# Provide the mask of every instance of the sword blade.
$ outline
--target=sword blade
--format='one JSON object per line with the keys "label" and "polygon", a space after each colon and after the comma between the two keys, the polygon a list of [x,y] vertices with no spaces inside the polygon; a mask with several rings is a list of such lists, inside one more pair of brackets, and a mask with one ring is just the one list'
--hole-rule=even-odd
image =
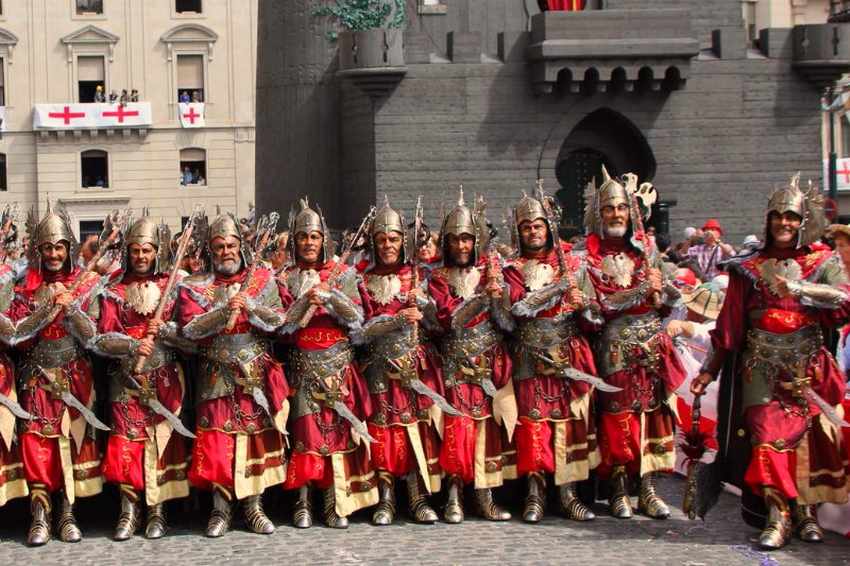
{"label": "sword blade", "polygon": [[33,415],[28,412],[16,402],[7,396],[0,393],[0,404],[8,408],[12,413],[12,414],[21,419],[29,420],[33,420]]}
{"label": "sword blade", "polygon": [[829,403],[828,403],[811,388],[806,388],[806,394],[807,398],[814,402],[832,424],[840,428],[850,427],[850,423],[848,423],[844,420],[841,417]]}
{"label": "sword blade", "polygon": [[[144,403],[149,407],[157,414],[165,418],[172,426],[175,431],[184,436],[193,439],[197,437],[185,427],[180,418],[169,410],[155,397],[145,399]],[[130,384],[139,392],[142,388],[138,381],[132,376],[127,376]]]}
{"label": "sword blade", "polygon": [[481,381],[481,386],[486,395],[492,398],[496,396],[497,390],[494,384],[491,379],[487,378]]}
{"label": "sword blade", "polygon": [[601,391],[613,393],[622,391],[622,388],[608,384],[603,379],[580,371],[573,368],[566,368],[563,373],[571,379],[586,382],[592,385]]}
{"label": "sword blade", "polygon": [[110,427],[100,421],[94,413],[69,392],[67,390],[60,396],[65,404],[77,410],[90,425],[97,429],[105,431],[111,431]]}
{"label": "sword blade", "polygon": [[170,411],[157,399],[153,398],[147,400],[147,405],[157,414],[164,417],[171,425],[174,430],[183,436],[194,440],[196,437],[191,431],[187,429],[180,419],[180,418]]}
{"label": "sword blade", "polygon": [[366,424],[355,416],[341,400],[334,403],[333,408],[342,418],[349,422],[357,434],[371,443],[375,443],[376,441],[369,433]]}
{"label": "sword blade", "polygon": [[428,387],[419,379],[414,379],[410,381],[410,386],[414,391],[431,399],[443,412],[453,416],[462,416],[462,413],[450,405],[446,399]]}

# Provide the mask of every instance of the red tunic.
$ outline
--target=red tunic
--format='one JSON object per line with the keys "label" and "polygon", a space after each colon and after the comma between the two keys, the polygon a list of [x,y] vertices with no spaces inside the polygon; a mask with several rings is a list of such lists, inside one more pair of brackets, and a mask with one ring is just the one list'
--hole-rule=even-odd
{"label": "red tunic", "polygon": [[[370,434],[378,440],[371,447],[373,465],[376,470],[385,471],[399,477],[416,469],[417,463],[411,439],[402,427],[418,422],[420,443],[425,455],[429,476],[440,476],[438,459],[439,441],[428,411],[433,404],[432,400],[403,385],[402,380],[394,378],[389,367],[381,369],[377,366],[386,362],[379,357],[365,358],[360,371],[366,375],[374,409],[368,423]],[[413,285],[413,271],[409,265],[400,264],[392,267],[377,266],[364,273],[364,315],[366,327],[380,317],[394,317],[402,310],[411,306],[406,297]],[[420,342],[413,353],[418,377],[428,388],[442,395],[443,391],[442,375],[436,353],[431,345]],[[396,338],[403,339],[400,333],[410,327],[406,325],[398,330],[375,339],[380,342]]]}
{"label": "red tunic", "polygon": [[[846,387],[845,380],[833,357],[823,345],[810,353],[801,345],[802,376],[776,365],[768,369],[776,375],[766,381],[763,372],[764,364],[752,356],[748,335],[751,330],[764,331],[774,336],[793,336],[810,329],[818,335],[821,327],[836,327],[845,323],[850,315],[850,299],[830,308],[805,306],[797,296],[781,297],[771,293],[768,274],[771,266],[779,265],[789,280],[806,280],[823,284],[819,277],[833,253],[823,245],[817,244],[800,249],[768,249],[732,267],[723,308],[712,336],[714,348],[722,359],[728,352],[743,353],[744,358],[735,377],[742,392],[743,417],[753,445],[753,450],[744,480],[753,492],[759,494],[764,486],[776,487],[788,498],[800,497],[808,503],[827,501],[840,503],[846,500],[847,480],[842,470],[846,461],[845,446],[832,443],[819,418],[821,411],[817,404],[796,394],[791,384],[800,377],[809,380],[807,385],[829,405],[836,407],[844,401]],[[800,458],[808,458],[808,477],[799,477]],[[778,357],[770,357],[775,362],[782,362]]]}
{"label": "red tunic", "polygon": [[[525,347],[518,347],[514,360],[514,385],[516,389],[519,420],[516,434],[518,474],[554,472],[557,485],[584,480],[598,463],[598,455],[594,420],[592,416],[591,387],[587,382],[562,377],[530,351],[536,340],[527,336]],[[593,376],[597,374],[593,353],[586,339],[580,332],[586,323],[568,302],[566,293],[559,294],[552,305],[537,312],[516,312],[517,305],[531,293],[560,282],[563,276],[555,249],[518,259],[504,269],[504,279],[508,286],[520,337],[526,328],[538,326],[551,339],[558,337],[553,333],[559,328],[565,331],[565,336],[555,345],[546,348],[546,357]],[[581,258],[571,253],[571,247],[564,243],[562,247],[565,257],[569,283],[584,291],[586,299],[593,299],[588,293]]]}
{"label": "red tunic", "polygon": [[[239,484],[243,480],[234,476],[235,467],[245,464],[236,460],[243,457],[252,464],[245,468],[245,477],[261,478],[245,488],[253,491],[243,491],[245,496],[260,493],[266,486],[282,482],[285,468],[282,436],[272,419],[285,412],[289,388],[281,364],[272,357],[267,343],[257,361],[263,393],[267,399],[271,416],[259,405],[252,394],[246,392],[238,381],[244,377],[243,371],[234,359],[227,362],[213,361],[218,352],[211,348],[217,336],[253,335],[262,344],[264,332],[253,326],[244,308],[230,331],[225,328],[199,341],[204,359],[201,365],[199,391],[201,398],[197,406],[197,439],[194,447],[189,479],[193,486],[209,489],[216,485],[235,490],[237,497],[241,497]],[[243,270],[232,276],[216,275],[188,278],[181,284],[178,300],[177,318],[178,326],[183,327],[199,316],[224,303],[229,290],[238,287],[251,299],[261,301],[272,276],[269,270],[262,268],[255,271],[251,282],[246,281],[248,270]],[[243,456],[238,451],[242,436],[247,437]]]}
{"label": "red tunic", "polygon": [[[512,371],[512,361],[504,343],[500,340],[481,354],[453,360],[454,375],[445,374],[446,388],[446,397],[451,405],[463,413],[462,417],[446,415],[439,462],[446,474],[460,477],[467,484],[487,474],[491,475],[497,472],[502,476],[515,477],[515,472],[504,474],[507,469],[515,470],[515,452],[503,426],[499,426],[493,418],[493,400],[485,392],[481,384],[467,381],[462,366],[483,366],[489,368],[491,381],[498,390],[509,384]],[[435,303],[437,320],[444,333],[456,333],[452,326],[456,311],[466,302],[452,282],[456,274],[461,274],[461,269],[440,267],[432,270],[429,281],[429,294]],[[487,328],[489,333],[498,334],[490,309],[486,308],[463,324],[464,332]],[[478,265],[472,268],[479,280],[474,289],[467,291],[473,295],[482,295],[487,284],[486,274],[487,258],[482,258]],[[485,426],[485,459],[483,469],[476,470],[475,452],[479,426]],[[452,355],[444,346],[444,357]],[[475,487],[491,487],[493,482]],[[495,482],[501,484],[501,477]]]}
{"label": "red tunic", "polygon": [[[153,441],[148,432],[166,419],[140,403],[137,392],[122,382],[121,367],[116,367],[112,378],[110,411],[112,428],[104,459],[104,475],[107,482],[132,486],[137,491],[145,490],[144,453],[147,441]],[[144,338],[153,313],[145,315],[139,314],[127,300],[127,290],[129,285],[152,282],[164,293],[168,278],[167,274],[144,276],[127,274],[107,290],[100,300],[100,311],[97,325],[99,333],[119,333],[137,340]],[[152,386],[160,403],[172,413],[179,416],[185,389],[184,377],[178,363],[172,361],[136,378],[147,386]],[[188,453],[184,437],[174,432],[168,439],[161,457],[157,455],[157,483],[161,486],[167,484],[185,484]],[[175,305],[172,300],[166,307],[162,319],[166,321],[171,320]],[[171,490],[175,496],[187,495],[188,487]],[[148,449],[158,449],[152,442]]]}
{"label": "red tunic", "polygon": [[[70,393],[84,405],[90,408],[94,407],[94,391],[91,364],[73,337],[69,335],[63,323],[65,316],[63,310],[35,336],[19,345],[25,361],[21,373],[20,401],[23,408],[35,416],[33,420],[21,422],[21,446],[26,477],[31,486],[36,484],[50,492],[64,488],[71,499],[100,493],[102,486],[100,455],[92,433],[78,411],[67,406],[63,400],[49,391],[50,382],[36,367],[40,360],[32,355],[38,351],[56,353],[68,351],[69,360],[55,368],[44,368],[54,372],[55,376],[67,381]],[[69,289],[80,274],[80,267],[75,267],[69,272],[29,271],[10,308],[10,317],[14,322],[25,318],[35,310],[36,302],[41,299],[42,287],[54,283],[61,283]],[[91,274],[73,293],[76,298],[89,292],[98,280],[96,274]],[[68,450],[73,470],[64,470],[60,450]],[[73,486],[67,485],[66,478],[73,478]]]}
{"label": "red tunic", "polygon": [[[623,239],[610,239],[591,234],[587,239],[587,259],[590,277],[597,294],[606,324],[598,349],[599,374],[608,383],[622,389],[618,392],[599,392],[599,407],[602,413],[600,423],[602,458],[600,473],[603,477],[610,473],[612,466],[625,465],[630,473],[672,470],[674,451],[674,408],[667,406],[667,400],[686,378],[686,372],[669,337],[661,327],[660,318],[668,313],[670,308],[662,306],[658,310],[648,302],[646,293],[640,290],[648,288],[648,267],[646,258]],[[641,417],[645,424],[643,431],[640,422]]]}
{"label": "red tunic", "polygon": [[[345,455],[347,468],[351,476],[364,476],[371,469],[364,443],[356,446],[352,437],[351,425],[333,409],[325,405],[323,400],[314,398],[306,382],[296,369],[291,369],[290,373],[293,401],[293,414],[289,425],[293,450],[284,489],[295,489],[313,482],[320,490],[334,485],[334,475],[330,459],[332,455],[340,453]],[[326,308],[318,307],[305,328],[284,329],[283,341],[294,349],[304,352],[325,352],[336,346],[349,348],[348,330]],[[365,420],[372,412],[372,405],[364,379],[352,362],[342,369],[341,401],[358,419]],[[277,276],[285,306],[290,307],[298,300],[301,289],[301,274],[312,270],[290,265]],[[327,282],[336,267],[335,261],[329,261],[315,270],[319,282]],[[369,491],[375,486],[356,483],[353,491]],[[352,299],[357,306],[362,302],[358,291]],[[315,411],[310,408],[311,402],[316,404]],[[343,273],[352,268],[342,267]]]}

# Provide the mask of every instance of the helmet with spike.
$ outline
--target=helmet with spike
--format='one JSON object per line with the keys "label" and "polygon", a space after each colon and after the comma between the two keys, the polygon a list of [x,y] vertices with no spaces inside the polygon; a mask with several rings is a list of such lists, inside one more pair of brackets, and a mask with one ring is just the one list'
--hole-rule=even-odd
{"label": "helmet with spike", "polygon": [[547,248],[551,249],[553,245],[554,239],[552,233],[559,228],[552,225],[546,211],[543,199],[548,199],[551,205],[551,197],[548,197],[544,194],[542,186],[542,180],[538,180],[534,196],[529,196],[524,190],[519,202],[514,209],[513,213],[514,221],[512,228],[512,235],[513,245],[515,249],[521,252],[522,248],[522,240],[520,236],[520,228],[523,223],[538,220],[542,220],[546,225],[548,230],[547,241]]}
{"label": "helmet with spike", "polygon": [[158,223],[149,216],[149,210],[146,206],[142,211],[142,217],[132,223],[124,238],[128,250],[124,258],[124,270],[128,268],[129,245],[134,244],[150,244],[157,250],[156,261],[154,267],[154,273],[165,273],[169,268],[171,253],[171,234],[170,229],[163,219]]}
{"label": "helmet with spike", "polygon": [[294,259],[298,258],[296,247],[297,240],[300,233],[308,234],[315,231],[321,233],[323,237],[322,257],[319,259],[323,263],[329,260],[333,257],[333,245],[328,228],[321,210],[317,205],[314,210],[310,205],[307,196],[298,200],[299,211],[291,210],[289,217],[289,230],[290,236],[288,242],[290,257]]}
{"label": "helmet with spike", "polygon": [[65,242],[68,248],[68,254],[67,267],[70,268],[79,251],[79,243],[71,227],[71,222],[66,209],[62,206],[57,206],[55,213],[48,198],[45,216],[39,221],[34,206],[29,212],[27,222],[27,230],[31,238],[28,254],[31,265],[36,265],[41,269],[41,257],[40,248],[45,244],[56,244],[60,242]]}
{"label": "helmet with spike", "polygon": [[478,215],[478,203],[472,211],[466,204],[464,198],[463,185],[459,185],[457,204],[443,219],[439,236],[439,244],[444,260],[448,264],[452,263],[448,247],[448,236],[459,237],[463,235],[469,235],[475,237],[475,244],[471,261],[473,265],[481,255],[482,247],[486,242],[482,242],[479,223],[483,220],[483,207]]}
{"label": "helmet with spike", "polygon": [[774,213],[781,215],[788,212],[798,215],[801,220],[798,236],[797,247],[805,246],[815,242],[822,237],[827,225],[824,209],[824,197],[817,187],[809,180],[809,189],[805,191],[800,188],[800,174],[798,171],[789,181],[787,185],[774,191],[769,200],[766,213],[765,232],[764,242],[770,241],[771,236],[769,223],[770,215]]}
{"label": "helmet with spike", "polygon": [[368,231],[370,240],[371,252],[373,262],[377,260],[376,238],[378,234],[385,233],[396,232],[402,236],[402,245],[400,262],[404,262],[409,257],[408,242],[405,225],[405,221],[403,215],[391,207],[387,195],[385,194],[383,203],[377,210]]}
{"label": "helmet with spike", "polygon": [[627,173],[620,178],[612,178],[603,164],[601,171],[602,183],[597,189],[595,178],[588,183],[585,193],[585,213],[584,218],[585,228],[588,234],[594,233],[601,237],[605,236],[602,211],[606,206],[616,207],[620,205],[626,205],[629,209],[629,231],[632,235],[632,242],[638,249],[643,249],[643,244],[634,238],[634,234],[637,229],[643,226],[644,221],[650,218],[652,205],[657,201],[657,193],[653,185],[649,182],[639,183],[637,175],[633,173]]}

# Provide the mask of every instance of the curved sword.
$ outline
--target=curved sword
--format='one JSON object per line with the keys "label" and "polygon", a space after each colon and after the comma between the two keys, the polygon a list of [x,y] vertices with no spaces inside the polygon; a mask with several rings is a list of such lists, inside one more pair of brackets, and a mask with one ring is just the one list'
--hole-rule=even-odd
{"label": "curved sword", "polygon": [[19,404],[4,394],[0,393],[0,405],[7,407],[11,411],[13,415],[21,419],[27,420],[31,420],[35,417],[28,412]]}

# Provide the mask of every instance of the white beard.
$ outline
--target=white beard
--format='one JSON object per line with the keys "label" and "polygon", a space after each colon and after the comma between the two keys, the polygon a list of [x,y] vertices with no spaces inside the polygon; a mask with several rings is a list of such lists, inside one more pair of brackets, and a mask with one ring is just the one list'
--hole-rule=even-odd
{"label": "white beard", "polygon": [[612,227],[605,226],[603,230],[605,235],[605,236],[609,237],[620,238],[625,236],[627,229],[628,228],[624,226]]}
{"label": "white beard", "polygon": [[214,270],[218,273],[225,275],[233,275],[237,273],[241,268],[241,260],[227,261],[227,265],[223,262],[213,261]]}

